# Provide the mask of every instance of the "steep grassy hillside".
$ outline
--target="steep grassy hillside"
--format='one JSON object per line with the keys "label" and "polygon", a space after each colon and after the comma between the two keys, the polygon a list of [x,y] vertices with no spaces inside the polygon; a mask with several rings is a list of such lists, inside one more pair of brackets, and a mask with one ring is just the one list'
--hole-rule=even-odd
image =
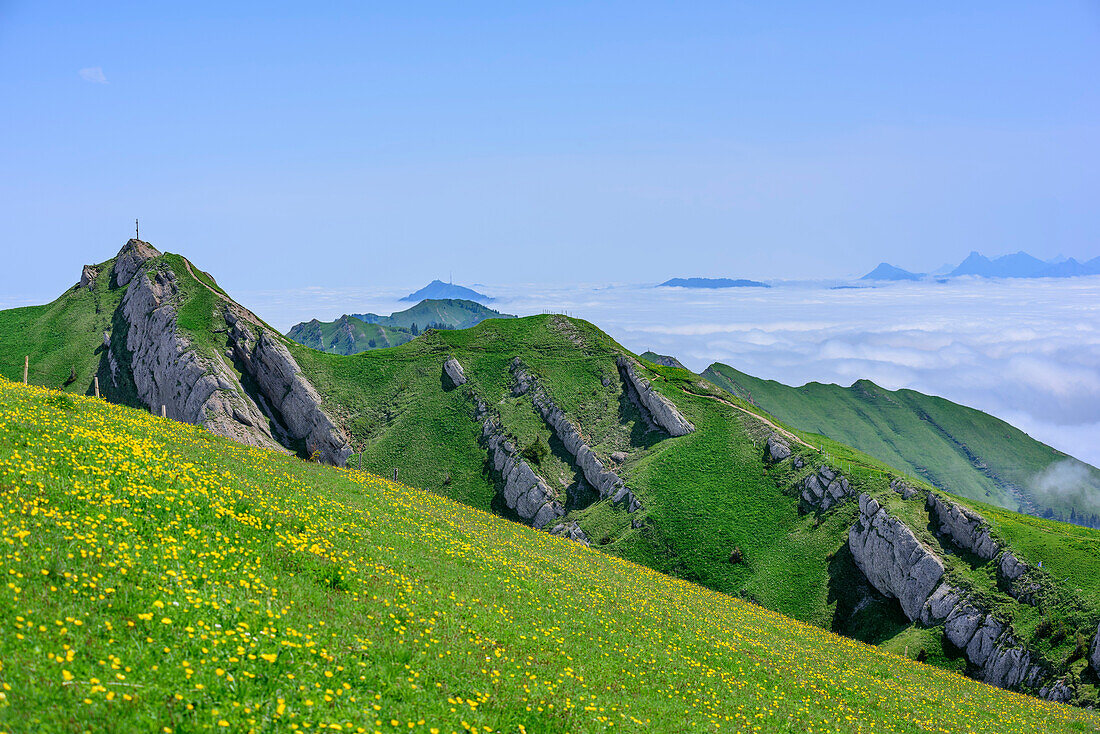
{"label": "steep grassy hillside", "polygon": [[287,336],[297,342],[311,348],[335,354],[350,355],[371,349],[395,346],[411,340],[426,329],[462,329],[469,328],[488,318],[516,318],[484,306],[474,301],[458,299],[426,299],[411,308],[385,316],[370,313],[345,315],[332,322],[322,322],[315,319],[297,324],[287,332]]}
{"label": "steep grassy hillside", "polygon": [[[957,494],[1008,508],[1100,528],[1100,471],[1035,440],[1010,425],[983,412],[910,390],[889,391],[863,379],[846,388],[831,384],[812,383],[796,388],[752,377],[723,364],[713,364],[703,373],[708,379],[732,393],[752,402],[791,425],[808,432],[825,435],[875,456],[900,471],[914,475]],[[1043,474],[1053,466],[1073,467],[1074,480],[1067,485],[1043,480]]]}
{"label": "steep grassy hillside", "polygon": [[366,473],[334,469],[230,442],[201,429],[99,401],[0,381],[0,486],[1,555],[9,582],[0,591],[0,730],[54,731],[329,730],[444,732],[722,731],[1085,732],[1100,730],[1096,714],[1013,694],[843,639],[760,608]]}

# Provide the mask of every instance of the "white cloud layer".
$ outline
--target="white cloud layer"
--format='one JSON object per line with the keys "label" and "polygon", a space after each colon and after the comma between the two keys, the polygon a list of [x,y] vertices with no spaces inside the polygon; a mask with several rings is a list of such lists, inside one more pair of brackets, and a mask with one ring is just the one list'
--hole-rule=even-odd
{"label": "white cloud layer", "polygon": [[89,67],[80,69],[78,73],[81,78],[88,82],[100,84],[107,84],[108,82],[101,67]]}
{"label": "white cloud layer", "polygon": [[[481,290],[500,297],[495,308],[520,315],[560,310],[593,321],[629,349],[673,354],[696,372],[719,360],[756,376],[798,385],[813,381],[847,384],[864,377],[890,389],[913,388],[993,413],[1048,444],[1095,465],[1100,465],[1100,276],[1068,280],[962,281],[943,283],[896,284],[881,288],[831,290],[821,285],[779,285],[773,288],[707,291],[629,286],[483,286]],[[344,312],[392,312],[409,306],[395,299],[406,292],[311,289],[289,292],[256,292],[239,295],[284,330],[295,322],[312,318],[330,319]]]}

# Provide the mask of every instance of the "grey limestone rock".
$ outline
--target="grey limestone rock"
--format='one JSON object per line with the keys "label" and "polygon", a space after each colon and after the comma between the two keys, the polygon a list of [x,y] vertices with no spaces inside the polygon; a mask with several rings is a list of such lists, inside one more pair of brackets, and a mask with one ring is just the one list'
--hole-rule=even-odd
{"label": "grey limestone rock", "polygon": [[575,520],[568,523],[559,523],[548,531],[552,534],[567,538],[585,546],[590,546],[591,544],[587,536],[579,526]]}
{"label": "grey limestone rock", "polygon": [[854,493],[847,478],[828,467],[823,465],[817,471],[806,476],[801,483],[801,500],[808,506],[825,511],[853,497]]}
{"label": "grey limestone rock", "polygon": [[767,439],[765,443],[765,454],[767,459],[772,462],[778,462],[786,459],[790,457],[792,452],[788,444],[773,433]]}
{"label": "grey limestone rock", "polygon": [[896,478],[891,481],[890,486],[893,490],[902,496],[902,498],[907,500],[912,498],[917,494],[917,490],[901,480]]}
{"label": "grey limestone rock", "polygon": [[566,511],[544,479],[533,471],[512,442],[506,437],[500,424],[494,418],[486,418],[482,425],[482,437],[489,452],[492,465],[502,482],[501,495],[506,505],[522,519],[538,529],[545,527],[548,523],[564,515]]}
{"label": "grey limestone rock", "polygon": [[307,453],[318,456],[321,461],[343,467],[351,453],[351,447],[346,435],[322,408],[320,395],[302,374],[299,366],[280,338],[264,327],[249,312],[228,305],[224,315],[229,328],[228,339],[234,356],[253,380],[269,408],[273,410],[290,439],[304,443]]}
{"label": "grey limestone rock", "polygon": [[620,451],[616,451],[618,452],[613,452],[610,456],[611,460],[617,463],[623,463],[628,457],[627,453]]}
{"label": "grey limestone rock", "polygon": [[98,268],[92,265],[84,265],[79,283],[79,287],[89,288],[93,285],[97,278],[99,273]]}
{"label": "grey limestone rock", "polygon": [[454,387],[461,386],[467,382],[462,365],[452,356],[447,359],[443,365],[443,371]]}
{"label": "grey limestone rock", "polygon": [[957,546],[976,555],[985,560],[992,560],[1000,551],[1000,545],[991,537],[988,524],[982,516],[955,503],[943,499],[933,492],[929,492],[926,505],[932,519],[937,525],[940,533],[949,537]]}
{"label": "grey limestone rock", "polygon": [[865,494],[859,496],[860,515],[849,531],[849,546],[856,564],[875,588],[886,596],[898,599],[907,617],[912,620],[918,619],[924,606],[944,574],[944,566],[937,556],[920,542],[907,526],[880,507],[879,503]]}
{"label": "grey limestone rock", "polygon": [[[211,431],[246,444],[271,448],[281,448],[267,427],[267,420],[242,390],[226,389],[224,385],[237,386],[236,376],[217,355],[201,355],[177,326],[176,315],[180,300],[175,274],[170,270],[153,269],[133,277],[122,302],[123,315],[128,323],[126,346],[131,355],[130,369],[138,394],[146,406],[156,412],[164,405],[167,417],[207,427]],[[234,418],[235,413],[250,417],[251,425],[246,426]],[[118,364],[111,361],[112,380],[118,374]]]}
{"label": "grey limestone rock", "polygon": [[671,401],[653,389],[648,380],[639,374],[634,361],[624,356],[619,356],[617,363],[624,380],[634,392],[641,405],[655,424],[671,436],[676,437],[686,435],[694,431],[695,427],[682,414]]}
{"label": "grey limestone rock", "polygon": [[126,286],[147,261],[162,254],[148,243],[135,239],[130,239],[123,247],[116,257],[114,268],[114,280],[117,286]]}
{"label": "grey limestone rock", "polygon": [[575,463],[588,483],[598,491],[600,498],[611,498],[613,503],[623,505],[630,514],[642,509],[642,505],[618,475],[604,466],[584,440],[577,429],[556,405],[536,378],[528,372],[517,357],[512,363],[511,370],[516,383],[513,392],[518,395],[528,394],[534,405],[574,459]]}

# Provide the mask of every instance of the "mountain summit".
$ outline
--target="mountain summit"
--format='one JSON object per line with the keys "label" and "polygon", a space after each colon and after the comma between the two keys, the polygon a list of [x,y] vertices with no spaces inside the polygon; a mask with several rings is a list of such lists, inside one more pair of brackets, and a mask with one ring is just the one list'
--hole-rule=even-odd
{"label": "mountain summit", "polygon": [[427,299],[437,300],[446,299],[461,299],[475,301],[483,304],[492,303],[495,299],[472,289],[451,283],[445,283],[437,279],[424,287],[400,299],[401,301],[418,302]]}

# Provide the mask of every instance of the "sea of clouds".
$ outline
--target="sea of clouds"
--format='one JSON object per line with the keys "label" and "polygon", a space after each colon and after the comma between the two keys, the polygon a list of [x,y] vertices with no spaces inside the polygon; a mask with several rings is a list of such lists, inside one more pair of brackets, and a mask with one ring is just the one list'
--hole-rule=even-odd
{"label": "sea of clouds", "polygon": [[[1003,280],[955,279],[945,282],[896,283],[872,288],[836,289],[825,283],[779,283],[770,288],[699,290],[632,285],[481,285],[477,289],[497,297],[494,308],[519,315],[559,311],[594,322],[630,350],[672,354],[696,372],[719,360],[753,375],[795,385],[816,381],[847,385],[863,377],[890,389],[911,388],[990,412],[1042,441],[1094,465],[1100,465],[1100,276],[1057,280]],[[389,313],[412,305],[397,300],[404,292],[351,289],[338,291],[316,288],[290,292],[256,291],[236,295],[281,330],[308,318],[332,319],[343,313]]]}

